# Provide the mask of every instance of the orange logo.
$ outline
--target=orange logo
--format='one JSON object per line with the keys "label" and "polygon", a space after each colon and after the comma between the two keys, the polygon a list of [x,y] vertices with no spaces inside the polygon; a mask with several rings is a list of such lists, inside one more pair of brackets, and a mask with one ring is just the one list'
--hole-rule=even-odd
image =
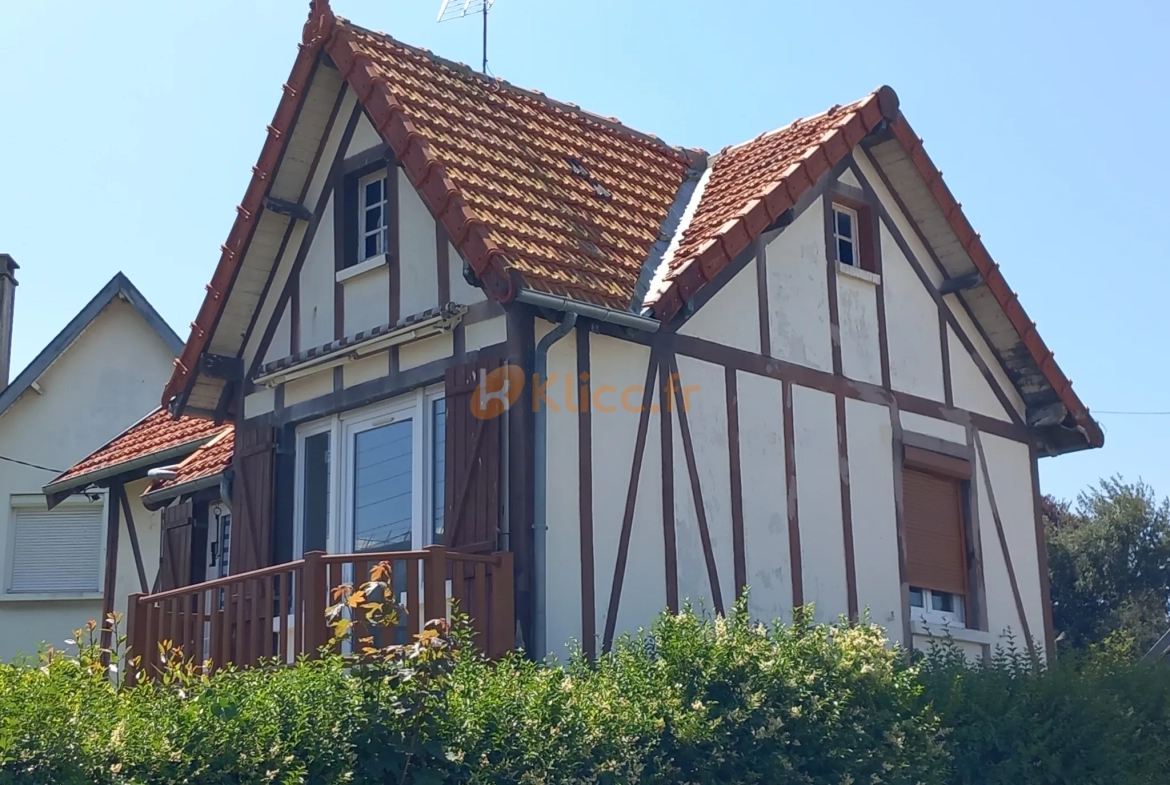
{"label": "orange logo", "polygon": [[473,416],[479,419],[491,419],[499,416],[508,410],[521,394],[525,380],[524,370],[518,366],[507,364],[480,377],[471,397],[471,409]]}

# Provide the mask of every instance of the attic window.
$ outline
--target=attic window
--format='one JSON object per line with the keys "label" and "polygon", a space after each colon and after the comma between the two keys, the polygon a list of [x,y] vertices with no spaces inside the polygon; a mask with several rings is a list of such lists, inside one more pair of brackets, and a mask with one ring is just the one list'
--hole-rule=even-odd
{"label": "attic window", "polygon": [[360,260],[365,260],[386,253],[387,247],[387,202],[385,169],[361,178],[359,182],[359,238]]}
{"label": "attic window", "polygon": [[833,207],[833,231],[836,261],[851,266],[857,266],[859,259],[857,240],[859,222],[857,211],[834,202]]}
{"label": "attic window", "polygon": [[877,227],[873,210],[868,203],[833,193],[825,211],[827,253],[828,257],[841,265],[877,274],[879,270],[879,250],[876,243]]}

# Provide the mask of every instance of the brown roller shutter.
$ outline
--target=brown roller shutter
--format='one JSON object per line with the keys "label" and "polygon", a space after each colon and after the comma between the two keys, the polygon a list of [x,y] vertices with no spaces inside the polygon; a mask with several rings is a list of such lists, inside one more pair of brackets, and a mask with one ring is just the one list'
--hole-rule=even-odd
{"label": "brown roller shutter", "polygon": [[166,591],[191,585],[192,579],[192,546],[194,527],[193,504],[189,501],[164,508],[162,524],[162,551],[158,585],[158,591]]}
{"label": "brown roller shutter", "polygon": [[451,548],[473,553],[488,553],[496,550],[501,501],[501,437],[504,416],[487,419],[476,418],[472,411],[472,397],[481,376],[500,366],[498,360],[467,364],[447,370],[445,383],[446,411],[444,544]]}
{"label": "brown roller shutter", "polygon": [[275,438],[273,428],[263,427],[237,431],[237,439],[233,462],[234,473],[232,511],[232,539],[230,551],[230,574],[236,574],[270,566],[273,548],[272,543]]}
{"label": "brown roller shutter", "polygon": [[903,470],[904,498],[904,516],[907,557],[907,579],[912,586],[965,596],[967,587],[962,505],[962,486],[960,480],[907,467]]}

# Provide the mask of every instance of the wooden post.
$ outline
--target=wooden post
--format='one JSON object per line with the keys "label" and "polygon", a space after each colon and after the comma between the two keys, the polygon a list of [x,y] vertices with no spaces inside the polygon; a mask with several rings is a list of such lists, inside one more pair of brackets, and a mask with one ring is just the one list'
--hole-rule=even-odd
{"label": "wooden post", "polygon": [[135,656],[142,656],[142,663],[145,664],[145,659],[141,638],[143,637],[143,620],[140,610],[139,601],[145,595],[141,593],[134,593],[129,596],[128,600],[126,620],[126,639],[127,645],[122,666],[122,675],[124,682],[127,686],[134,686],[137,682],[137,669],[133,666],[132,661]]}
{"label": "wooden post", "polygon": [[321,560],[326,553],[320,551],[310,551],[304,555],[304,600],[305,604],[304,625],[304,653],[310,658],[318,658],[319,650],[327,641],[325,613],[327,605],[325,570],[327,565]]}
{"label": "wooden post", "polygon": [[427,553],[424,570],[424,583],[423,624],[432,619],[447,617],[446,576],[447,549],[440,545],[432,545],[424,549]]}
{"label": "wooden post", "polygon": [[492,658],[498,658],[503,656],[514,647],[515,640],[514,569],[513,555],[510,551],[497,554],[497,563],[493,565],[490,634],[486,654]]}
{"label": "wooden post", "polygon": [[[107,531],[102,616],[100,620],[100,640],[102,649],[110,649],[112,644],[112,630],[109,626],[109,616],[114,612],[117,572],[117,558],[119,535],[119,494],[122,489],[121,483],[109,486],[107,493]],[[103,655],[103,662],[107,662],[107,655]]]}

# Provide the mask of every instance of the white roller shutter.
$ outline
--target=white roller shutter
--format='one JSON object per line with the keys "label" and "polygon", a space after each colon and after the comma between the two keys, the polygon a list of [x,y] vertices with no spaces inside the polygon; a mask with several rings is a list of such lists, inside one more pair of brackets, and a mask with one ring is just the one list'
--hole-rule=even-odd
{"label": "white roller shutter", "polygon": [[13,553],[8,591],[12,593],[65,593],[100,592],[102,534],[103,530],[103,506],[100,501],[83,505],[62,505],[51,511],[18,507],[12,510],[15,525]]}

